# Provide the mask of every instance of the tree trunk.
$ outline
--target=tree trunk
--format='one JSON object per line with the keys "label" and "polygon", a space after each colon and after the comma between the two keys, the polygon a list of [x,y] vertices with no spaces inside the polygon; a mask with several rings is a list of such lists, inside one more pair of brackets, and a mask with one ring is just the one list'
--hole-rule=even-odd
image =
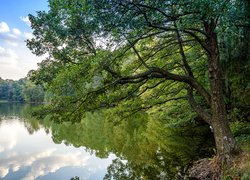
{"label": "tree trunk", "polygon": [[[210,124],[212,127],[214,135],[216,146],[217,151],[217,155],[221,164],[225,164],[229,163],[233,156],[239,152],[239,148],[237,147],[236,142],[233,136],[229,126],[229,122],[227,118],[225,103],[223,97],[223,92],[221,78],[221,70],[219,62],[219,51],[217,41],[217,37],[216,33],[214,33],[213,29],[209,29],[207,26],[206,30],[209,35],[206,43],[209,50],[208,57],[209,79],[210,79],[211,101],[211,112],[212,116]],[[213,24],[212,26],[208,27],[213,28]]]}

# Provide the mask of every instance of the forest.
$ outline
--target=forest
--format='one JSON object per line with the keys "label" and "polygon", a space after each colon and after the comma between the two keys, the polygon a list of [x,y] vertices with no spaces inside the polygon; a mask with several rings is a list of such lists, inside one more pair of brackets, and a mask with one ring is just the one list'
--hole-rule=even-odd
{"label": "forest", "polygon": [[0,78],[0,101],[15,102],[44,102],[45,100],[45,94],[46,94],[44,90],[40,85],[36,85],[30,81],[25,78],[24,79],[20,79],[16,81],[12,80],[7,80],[9,79],[3,80],[5,79]]}
{"label": "forest", "polygon": [[[169,164],[171,171],[166,173],[170,179],[175,177],[179,173],[185,173],[189,165],[202,158],[213,158],[212,163],[216,165],[211,177],[215,179],[236,171],[235,176],[247,177],[250,138],[250,44],[250,3],[246,0],[225,1],[221,0],[171,0],[167,1],[127,0],[49,0],[49,12],[41,11],[34,15],[29,15],[34,37],[27,41],[27,47],[38,56],[49,54],[47,58],[40,63],[38,70],[30,71],[27,78],[38,86],[32,86],[39,95],[39,88],[43,87],[50,95],[50,103],[34,113],[37,117],[53,120],[52,128],[60,128],[63,137],[55,133],[54,140],[73,144],[79,146],[72,135],[69,141],[66,134],[72,132],[71,127],[84,129],[84,124],[94,123],[100,116],[104,122],[104,131],[111,123],[117,138],[111,142],[112,146],[108,143],[99,148],[103,149],[102,154],[107,150],[114,151],[121,146],[124,131],[134,134],[140,143],[150,143],[150,138],[156,140],[148,150],[157,147],[152,154],[156,158],[161,159],[161,153],[169,153],[171,158],[166,160],[165,165]],[[117,160],[114,165],[110,167],[107,179],[112,178],[122,179],[122,172],[125,177],[127,172],[132,172],[132,176],[140,179],[150,178],[151,168],[156,166],[140,168],[137,164],[131,163],[132,169],[128,168],[122,161]],[[164,137],[175,137],[178,146],[178,137],[173,132],[169,134],[164,132],[169,128],[200,143],[189,147],[192,155],[187,158],[184,146],[176,154],[164,148],[176,146],[166,143]],[[140,134],[140,128],[130,128],[126,123],[140,124],[145,130],[148,142]],[[241,169],[229,170],[238,157],[245,163]],[[31,86],[23,90],[24,99],[31,99]],[[138,148],[137,154],[143,161],[143,154],[148,151]],[[154,176],[160,178],[165,169],[160,170],[162,164],[158,164],[158,175]],[[136,139],[130,139],[129,145],[133,144]],[[144,172],[143,176],[136,176],[138,172]],[[127,154],[124,159],[134,159]],[[198,134],[194,132],[194,127],[198,128]],[[178,159],[182,168],[178,170]],[[108,130],[103,133],[109,137]],[[154,132],[163,132],[159,136]],[[80,138],[86,134],[77,134]],[[203,142],[208,138],[210,142]],[[201,153],[198,149],[205,149]],[[102,138],[101,135],[95,138]]]}

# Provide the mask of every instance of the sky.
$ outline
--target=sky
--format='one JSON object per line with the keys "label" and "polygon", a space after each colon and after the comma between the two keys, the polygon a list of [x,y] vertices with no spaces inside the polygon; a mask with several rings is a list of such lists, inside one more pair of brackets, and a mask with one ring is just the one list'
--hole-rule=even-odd
{"label": "sky", "polygon": [[27,19],[28,14],[36,15],[37,11],[48,11],[48,4],[47,0],[0,0],[0,77],[4,79],[10,79],[17,80],[21,78],[24,78],[31,69],[37,69],[37,63],[40,62],[44,58],[35,56],[26,46],[26,40],[32,37],[32,31],[28,17]]}

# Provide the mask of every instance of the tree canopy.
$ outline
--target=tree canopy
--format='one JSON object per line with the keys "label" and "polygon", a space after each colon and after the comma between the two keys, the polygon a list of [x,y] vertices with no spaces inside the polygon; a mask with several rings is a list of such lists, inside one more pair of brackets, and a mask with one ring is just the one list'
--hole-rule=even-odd
{"label": "tree canopy", "polygon": [[[222,65],[232,59],[228,58],[230,49],[234,43],[246,44],[249,37],[249,3],[245,1],[226,1],[222,0],[196,1],[173,0],[167,1],[158,0],[154,1],[140,0],[125,1],[119,0],[49,0],[49,12],[38,12],[36,16],[29,15],[33,32],[34,38],[27,41],[27,46],[37,55],[49,54],[48,58],[41,63],[38,70],[30,72],[30,78],[36,82],[42,84],[53,94],[51,107],[55,117],[63,121],[68,120],[81,120],[85,112],[100,109],[111,108],[118,112],[125,117],[138,112],[143,111],[149,114],[156,114],[166,120],[175,113],[181,115],[184,110],[179,109],[185,107],[187,116],[183,115],[182,120],[188,120],[196,118],[193,112],[201,119],[211,126],[215,138],[217,153],[222,162],[228,162],[239,150],[230,130],[228,120],[228,113],[224,96],[224,77]],[[249,66],[249,47],[241,58],[245,68]],[[235,52],[240,52],[244,46],[234,47]],[[242,84],[245,90],[248,82],[246,81]]]}

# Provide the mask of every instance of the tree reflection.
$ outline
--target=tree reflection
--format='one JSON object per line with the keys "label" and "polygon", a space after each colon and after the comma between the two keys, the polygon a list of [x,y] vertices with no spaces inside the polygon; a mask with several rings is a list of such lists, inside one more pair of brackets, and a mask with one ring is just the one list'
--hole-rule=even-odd
{"label": "tree reflection", "polygon": [[77,176],[73,177],[69,180],[79,180],[81,179]]}
{"label": "tree reflection", "polygon": [[107,172],[109,172],[105,175],[104,180],[115,179],[119,180],[124,179],[138,179],[138,178],[135,173],[133,169],[126,163],[122,162],[121,159],[117,158],[113,160],[111,165],[108,167]]}
{"label": "tree reflection", "polygon": [[77,147],[83,146],[88,151],[101,158],[108,157],[109,153],[114,153],[117,157],[109,167],[108,172],[105,178],[108,179],[165,179],[181,178],[187,169],[188,165],[196,158],[207,156],[213,154],[213,144],[212,135],[208,127],[199,123],[190,123],[180,127],[167,127],[165,122],[147,117],[142,113],[123,121],[118,124],[114,125],[113,121],[120,117],[110,115],[102,112],[96,112],[94,113],[88,113],[81,122],[73,124],[69,122],[58,124],[52,122],[48,119],[43,121],[44,125],[51,128],[54,142],[59,143],[63,143]]}
{"label": "tree reflection", "polygon": [[37,104],[32,104],[14,103],[0,103],[0,124],[2,120],[11,119],[18,119],[22,122],[23,122],[29,134],[32,134],[37,131],[42,127],[41,123],[35,118],[31,116],[32,109],[33,109],[39,105]]}
{"label": "tree reflection", "polygon": [[[98,111],[93,113],[87,113],[83,119],[77,123],[66,122],[58,123],[51,121],[49,117],[42,120],[38,120],[30,116],[31,106],[26,105],[19,108],[18,113],[20,113],[26,128],[31,134],[43,127],[47,133],[51,132],[53,141],[58,144],[63,143],[67,145],[72,145],[76,147],[85,147],[86,151],[92,153],[101,158],[105,158],[112,153],[118,156],[107,169],[107,173],[104,179],[175,179],[182,178],[189,164],[196,158],[201,158],[213,154],[213,145],[212,134],[207,126],[196,122],[191,123],[187,123],[182,126],[168,126],[166,122],[148,117],[145,113],[139,113],[124,120],[119,120],[120,117],[109,112]],[[115,124],[113,122],[120,122]]]}

